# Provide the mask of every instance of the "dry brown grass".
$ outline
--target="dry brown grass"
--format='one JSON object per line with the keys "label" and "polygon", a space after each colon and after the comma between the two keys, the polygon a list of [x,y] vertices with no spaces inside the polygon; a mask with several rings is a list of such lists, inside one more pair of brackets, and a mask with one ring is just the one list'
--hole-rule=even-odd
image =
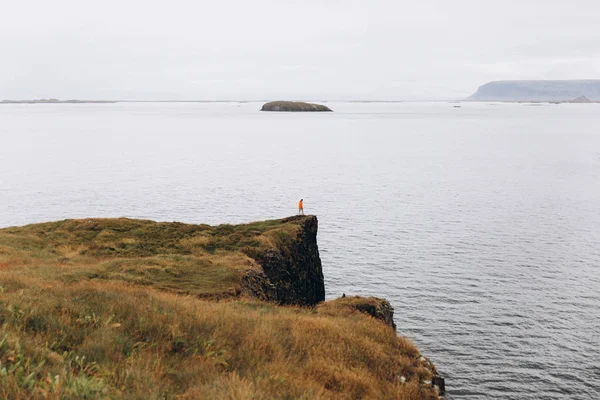
{"label": "dry brown grass", "polygon": [[246,270],[256,267],[256,263],[250,255],[258,255],[266,249],[282,246],[282,242],[294,240],[299,228],[299,221],[279,220],[259,222],[241,225],[224,225],[216,226],[167,223],[120,218],[116,219],[92,219],[68,220],[0,230],[0,266],[4,268],[19,267],[24,274],[69,282],[85,280],[116,280],[201,296],[219,298],[240,294],[241,278]]}
{"label": "dry brown grass", "polygon": [[61,245],[56,247],[56,252],[61,256],[65,258],[73,258],[78,256],[88,249],[88,247],[80,244],[75,246],[71,245]]}
{"label": "dry brown grass", "polygon": [[[149,289],[128,286],[120,282],[79,282],[68,285],[20,276],[14,269],[0,272],[0,397],[96,398],[101,396],[142,398],[207,398],[270,399],[274,398],[339,399],[374,398],[407,399],[435,398],[432,391],[420,387],[419,382],[431,378],[430,372],[420,366],[418,350],[407,340],[398,337],[390,327],[363,314],[327,304],[311,309],[287,307],[246,299],[216,302]],[[400,375],[409,378],[406,384],[399,383]],[[337,309],[344,310],[340,315],[335,314]]]}
{"label": "dry brown grass", "polygon": [[[245,245],[255,248],[285,242],[294,232],[294,226],[271,221],[243,226],[216,227],[179,225],[158,227],[147,221],[111,220],[80,220],[0,230],[0,398],[21,399],[35,398],[64,399],[98,398],[193,399],[436,399],[435,392],[420,383],[431,379],[431,371],[423,367],[416,347],[383,323],[357,311],[353,300],[345,299],[324,303],[314,308],[285,307],[246,298],[232,298],[220,301],[201,299],[196,295],[235,289],[238,276],[229,272],[253,267],[253,261],[242,249]],[[113,247],[115,243],[123,243],[125,247]],[[183,295],[176,292],[196,293]]]}

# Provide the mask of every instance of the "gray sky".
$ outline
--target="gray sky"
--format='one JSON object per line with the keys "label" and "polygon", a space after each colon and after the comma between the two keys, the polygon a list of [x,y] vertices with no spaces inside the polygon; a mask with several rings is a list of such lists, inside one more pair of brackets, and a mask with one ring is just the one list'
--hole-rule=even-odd
{"label": "gray sky", "polygon": [[104,0],[100,1],[46,0],[5,0],[0,10],[0,99],[58,98],[99,99],[371,99],[399,100],[445,99],[466,97],[487,81],[505,79],[600,79],[600,1],[596,0],[423,0],[419,1],[289,0],[161,0]]}

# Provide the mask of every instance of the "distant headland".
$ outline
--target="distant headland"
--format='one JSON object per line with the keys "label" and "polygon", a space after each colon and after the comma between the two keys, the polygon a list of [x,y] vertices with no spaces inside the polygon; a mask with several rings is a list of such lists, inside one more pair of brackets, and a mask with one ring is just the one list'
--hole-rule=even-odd
{"label": "distant headland", "polygon": [[93,100],[61,100],[52,98],[50,99],[45,99],[23,100],[4,100],[0,101],[0,104],[70,104],[93,103],[116,103],[117,101]]}
{"label": "distant headland", "polygon": [[490,101],[513,102],[572,102],[576,103],[591,102],[600,102],[600,80],[515,80],[513,81],[496,81],[487,83],[479,87],[476,93],[464,100],[467,101]]}
{"label": "distant headland", "polygon": [[303,102],[281,101],[272,101],[274,102],[269,102],[263,105],[261,111],[289,112],[331,112],[332,110],[326,106],[318,104],[308,103]]}

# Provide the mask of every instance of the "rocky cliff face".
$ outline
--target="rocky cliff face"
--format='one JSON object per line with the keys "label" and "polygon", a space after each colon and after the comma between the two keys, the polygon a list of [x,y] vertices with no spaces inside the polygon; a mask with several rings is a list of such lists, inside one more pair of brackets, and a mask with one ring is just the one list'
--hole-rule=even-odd
{"label": "rocky cliff face", "polygon": [[[297,222],[299,226],[299,231],[292,241],[285,245],[270,249],[254,257],[260,265],[260,269],[252,269],[246,272],[242,280],[243,293],[268,301],[273,301],[286,305],[313,306],[325,300],[325,291],[322,267],[317,244],[318,221],[316,216],[305,217],[291,217],[281,222]],[[358,311],[383,322],[395,331],[394,310],[387,300],[373,297],[347,296],[323,303],[319,307],[343,309]],[[416,362],[419,367],[431,372],[431,380],[421,380],[420,385],[425,388],[432,388],[441,399],[445,393],[445,382],[429,359],[419,355]],[[407,378],[398,374],[399,381],[404,383]]]}
{"label": "rocky cliff face", "polygon": [[262,270],[249,270],[243,278],[243,286],[246,293],[264,300],[275,301],[281,304],[287,304],[309,306],[315,305],[325,299],[325,293],[323,273],[317,243],[318,220],[316,216],[308,216],[304,217],[292,217],[287,220],[299,222],[299,231],[295,238],[287,245],[265,251],[256,258]]}

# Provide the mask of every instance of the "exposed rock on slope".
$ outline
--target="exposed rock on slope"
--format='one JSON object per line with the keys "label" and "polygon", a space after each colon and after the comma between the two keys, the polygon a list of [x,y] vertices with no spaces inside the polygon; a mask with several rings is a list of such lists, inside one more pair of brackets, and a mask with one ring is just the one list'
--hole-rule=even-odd
{"label": "exposed rock on slope", "polygon": [[264,104],[261,111],[291,112],[330,112],[333,111],[326,106],[318,104],[308,103],[302,102],[280,101],[275,101]]}
{"label": "exposed rock on slope", "polygon": [[372,297],[348,296],[350,297],[344,297],[336,300],[336,304],[340,307],[358,311],[369,315],[383,322],[396,330],[396,325],[394,321],[394,310],[388,301],[380,298]]}
{"label": "exposed rock on slope", "polygon": [[548,80],[530,81],[525,80],[521,81],[500,81],[490,82],[478,88],[477,92],[465,100],[478,101],[500,101],[515,102],[522,101],[526,102],[533,101],[568,101],[579,96],[584,96],[591,100],[596,101],[600,100],[600,80]]}

